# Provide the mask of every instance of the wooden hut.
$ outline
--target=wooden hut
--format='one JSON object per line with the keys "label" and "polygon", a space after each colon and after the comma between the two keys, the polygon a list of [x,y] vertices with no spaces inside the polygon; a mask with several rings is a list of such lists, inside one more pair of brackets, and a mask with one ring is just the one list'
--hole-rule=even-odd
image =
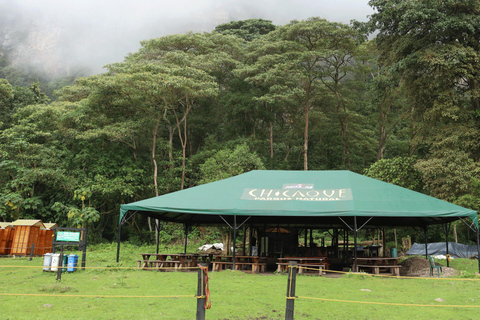
{"label": "wooden hut", "polygon": [[35,249],[34,254],[39,255],[45,255],[43,254],[48,253],[52,252],[53,248],[52,241],[53,243],[53,230],[52,228],[58,224],[54,223],[44,223],[45,228],[41,228],[39,234],[37,242],[35,245]]}
{"label": "wooden hut", "polygon": [[37,245],[37,241],[39,233],[41,228],[45,228],[44,224],[39,220],[18,220],[12,223],[14,227],[14,235],[12,244],[11,255],[30,255],[31,251],[32,244]]}
{"label": "wooden hut", "polygon": [[10,252],[13,239],[14,229],[11,222],[0,222],[0,255],[8,255]]}

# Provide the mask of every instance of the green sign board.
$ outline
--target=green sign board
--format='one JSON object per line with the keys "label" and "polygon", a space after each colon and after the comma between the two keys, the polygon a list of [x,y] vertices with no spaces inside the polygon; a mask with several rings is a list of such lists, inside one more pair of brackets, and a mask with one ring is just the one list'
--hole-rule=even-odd
{"label": "green sign board", "polygon": [[63,231],[59,231],[57,232],[56,241],[75,242],[79,242],[80,240],[80,232],[71,232]]}

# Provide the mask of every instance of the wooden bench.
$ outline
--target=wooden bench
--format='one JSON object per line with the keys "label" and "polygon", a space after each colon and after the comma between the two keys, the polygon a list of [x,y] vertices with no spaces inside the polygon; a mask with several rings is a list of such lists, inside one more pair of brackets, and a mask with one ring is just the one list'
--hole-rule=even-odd
{"label": "wooden bench", "polygon": [[[245,266],[250,266],[252,270],[253,273],[261,272],[265,272],[266,268],[266,263],[262,263],[240,262],[236,262],[235,265],[235,270],[245,270]],[[233,269],[233,262],[216,261],[212,261],[212,271],[219,271],[228,269]]]}
{"label": "wooden bench", "polygon": [[253,273],[261,272],[265,272],[266,267],[266,263],[260,263],[242,262],[236,262],[235,265],[236,270],[247,270],[243,267],[248,266],[250,266]]}
{"label": "wooden bench", "polygon": [[[362,268],[371,269],[373,272],[373,274],[380,274],[380,269],[388,269],[392,275],[399,276],[400,274],[399,270],[403,266],[399,265],[357,265],[358,268]],[[354,268],[354,266],[352,266],[352,271]]]}
{"label": "wooden bench", "polygon": [[231,270],[233,267],[233,262],[215,261],[213,261],[212,264],[212,271],[215,271],[226,270],[229,265]]}
{"label": "wooden bench", "polygon": [[[174,268],[174,271],[177,271],[179,267],[183,266],[182,265],[181,261],[175,261],[171,260],[161,261],[160,259],[160,263],[157,264],[158,271],[171,271],[170,267],[171,268]],[[166,269],[161,269],[164,268]]]}
{"label": "wooden bench", "polygon": [[137,260],[137,268],[147,268],[148,264],[148,260]]}
{"label": "wooden bench", "polygon": [[[324,274],[325,272],[326,266],[323,264],[319,263],[315,263],[313,264],[298,264],[299,268],[298,274],[303,274],[305,271],[305,273],[309,270],[305,269],[306,268],[317,269],[318,267],[318,272],[320,276]],[[304,268],[302,268],[303,266]]]}
{"label": "wooden bench", "polygon": [[289,264],[290,263],[278,263],[277,261],[276,265],[277,263],[277,272],[280,273],[284,273],[282,272],[286,271],[287,267]]}

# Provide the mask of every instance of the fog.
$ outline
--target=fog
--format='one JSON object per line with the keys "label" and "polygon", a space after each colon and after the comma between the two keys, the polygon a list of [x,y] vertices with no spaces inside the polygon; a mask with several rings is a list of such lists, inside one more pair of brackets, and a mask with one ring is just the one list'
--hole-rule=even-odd
{"label": "fog", "polygon": [[[134,0],[80,0],[76,1],[66,0],[0,0],[0,12],[6,21],[15,24],[12,28],[23,31],[24,39],[19,40],[21,44],[17,45],[14,62],[38,64],[51,72],[59,68],[67,69],[76,66],[84,66],[90,68],[92,73],[101,72],[104,65],[121,61],[129,53],[137,51],[140,46],[140,41],[175,33],[183,33],[189,31],[201,32],[213,30],[216,25],[234,20],[242,20],[252,18],[260,18],[270,20],[278,26],[295,19],[299,20],[314,16],[319,16],[327,20],[348,23],[352,20],[366,21],[373,10],[368,4],[368,0],[280,0]],[[7,46],[16,42],[12,38],[19,34],[13,32],[5,36],[9,39],[0,39],[0,45]]]}

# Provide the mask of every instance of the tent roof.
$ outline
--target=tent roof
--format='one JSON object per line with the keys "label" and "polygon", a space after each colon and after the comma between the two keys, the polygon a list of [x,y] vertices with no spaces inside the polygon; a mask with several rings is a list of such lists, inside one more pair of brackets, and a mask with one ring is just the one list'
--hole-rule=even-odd
{"label": "tent roof", "polygon": [[304,226],[315,227],[351,224],[354,216],[360,217],[358,223],[373,226],[421,226],[442,223],[468,217],[478,226],[477,212],[413,191],[348,171],[284,171],[263,170],[253,171],[230,178],[140,201],[128,204],[121,205],[120,222],[129,210],[162,220],[190,224],[222,224],[226,221],[232,221],[234,216],[244,221],[248,218],[248,224],[270,226]]}

